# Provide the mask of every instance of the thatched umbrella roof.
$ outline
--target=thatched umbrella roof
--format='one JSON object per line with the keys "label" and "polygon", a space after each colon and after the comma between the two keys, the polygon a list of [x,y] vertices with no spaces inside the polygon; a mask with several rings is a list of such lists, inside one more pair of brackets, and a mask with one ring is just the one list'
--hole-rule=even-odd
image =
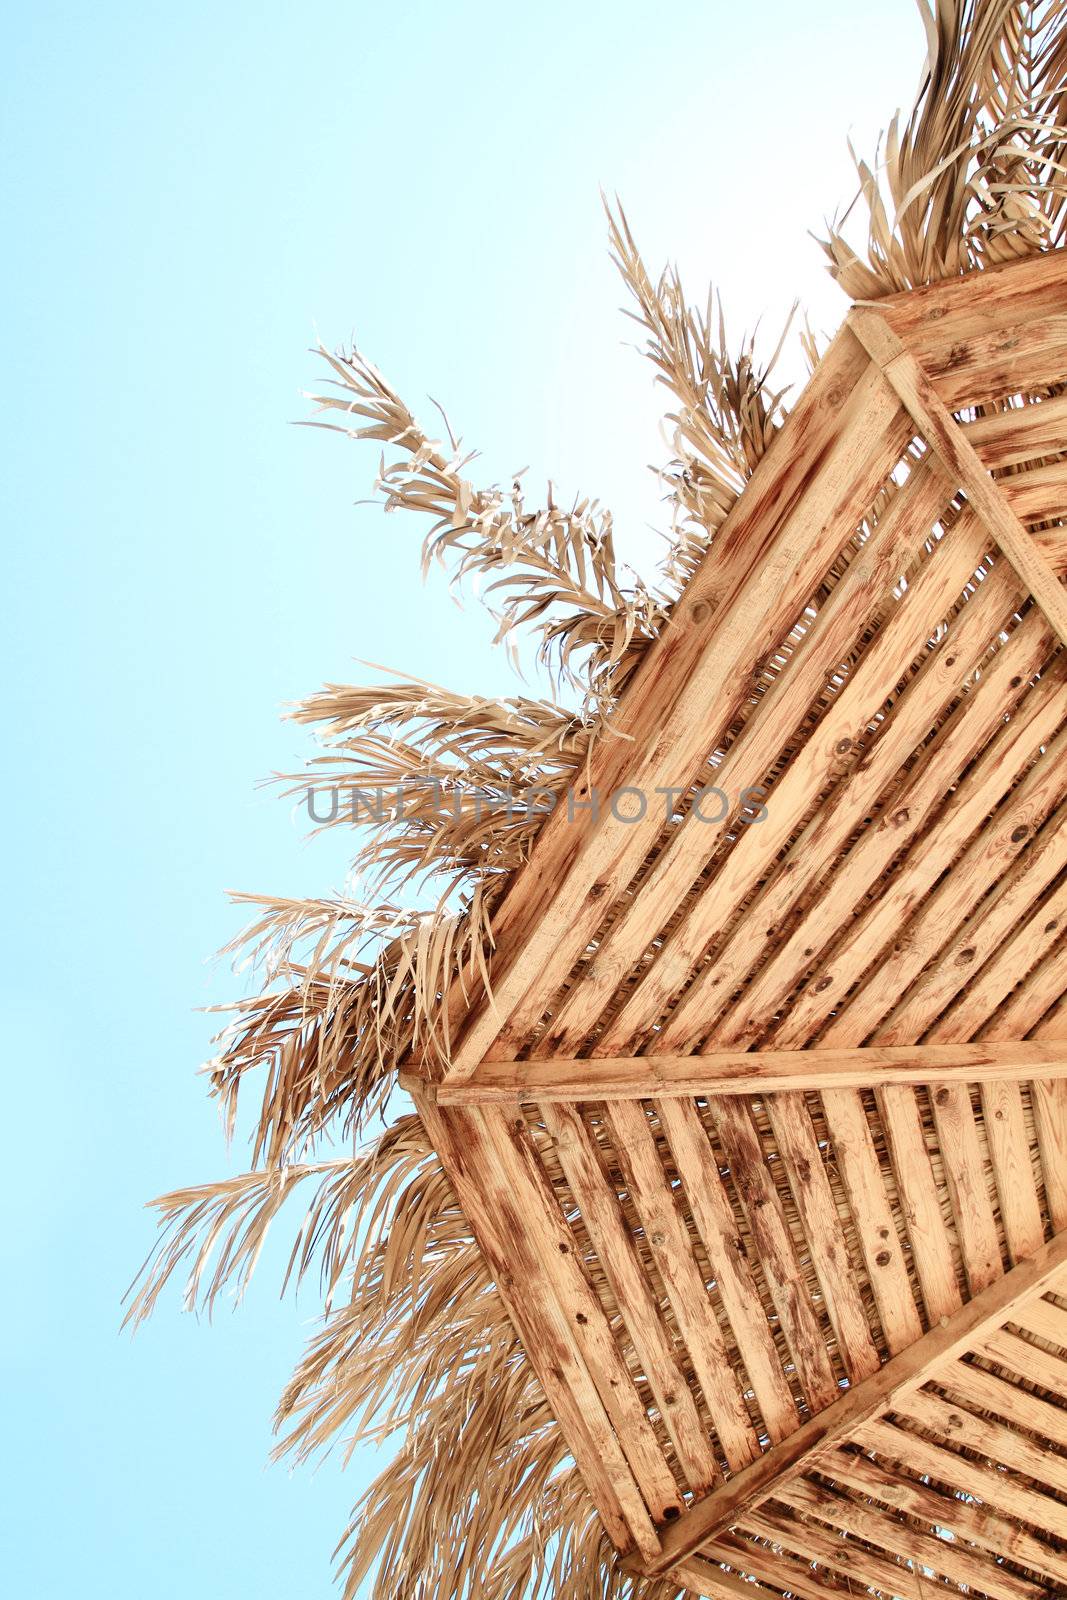
{"label": "thatched umbrella roof", "polygon": [[777,349],[731,345],[717,305],[692,306],[675,271],[649,277],[620,208],[609,208],[610,243],[669,405],[671,534],[661,571],[647,584],[615,561],[610,514],[594,501],[530,503],[523,483],[478,488],[459,440],[433,438],[359,351],[330,354],[318,425],[379,443],[384,504],[429,517],[424,556],[479,587],[508,645],[532,636],[555,698],[475,699],[414,680],[366,689],[330,684],[294,712],[321,732],[324,753],[289,784],[316,792],[324,825],[348,824],[354,787],[370,822],[356,865],[373,901],[257,898],[243,945],[264,982],[235,1006],[210,1073],[232,1125],[242,1090],[262,1092],[249,1173],[157,1200],[163,1234],[130,1308],[142,1318],[177,1271],[192,1306],[244,1285],[279,1211],[298,1217],[289,1277],[320,1274],[326,1314],[278,1408],[279,1452],[307,1458],[334,1440],[388,1439],[395,1453],[355,1510],[342,1546],[346,1590],[379,1596],[754,1592],[919,1594],[922,1584],[1019,1600],[1067,1586],[1066,1113],[1060,1028],[1067,969],[1063,750],[1067,452],[1065,7],[947,0],[927,22],[930,58],[916,107],[860,172],[866,246],[847,212],[826,240],[832,271],[856,305],[826,352],[805,336],[813,377],[791,410],[773,381]]}

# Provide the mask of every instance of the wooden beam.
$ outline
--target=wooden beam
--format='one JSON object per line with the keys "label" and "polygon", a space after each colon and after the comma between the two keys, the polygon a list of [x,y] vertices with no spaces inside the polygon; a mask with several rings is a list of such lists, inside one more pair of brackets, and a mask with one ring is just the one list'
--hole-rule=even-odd
{"label": "wooden beam", "polygon": [[[1057,1079],[1067,1077],[1067,1042],[1029,1040],[884,1047],[716,1052],[706,1055],[621,1056],[598,1059],[556,1058],[541,1061],[483,1062],[475,1078],[465,1082],[444,1082],[435,1087],[438,1104],[469,1105],[497,1103],[615,1101],[678,1096],[731,1095],[943,1082],[964,1084],[1002,1080]],[[416,1075],[404,1071],[400,1084],[431,1094],[435,1091]]]}
{"label": "wooden beam", "polygon": [[1062,639],[1067,644],[1067,595],[1053,571],[1038,553],[1027,530],[1019,520],[998,483],[990,475],[962,428],[955,420],[922,367],[882,315],[871,307],[856,307],[846,321],[887,378],[930,445],[967,494],[970,503]]}
{"label": "wooden beam", "polygon": [[823,1453],[851,1437],[858,1429],[894,1408],[896,1399],[929,1380],[938,1368],[962,1355],[1002,1326],[1017,1303],[1050,1289],[1067,1267],[1067,1233],[1059,1234],[1028,1261],[1021,1263],[873,1375],[742,1471],[661,1532],[662,1552],[644,1568],[628,1560],[627,1567],[660,1577],[725,1530],[744,1522],[747,1513],[777,1491],[782,1482],[813,1468]]}

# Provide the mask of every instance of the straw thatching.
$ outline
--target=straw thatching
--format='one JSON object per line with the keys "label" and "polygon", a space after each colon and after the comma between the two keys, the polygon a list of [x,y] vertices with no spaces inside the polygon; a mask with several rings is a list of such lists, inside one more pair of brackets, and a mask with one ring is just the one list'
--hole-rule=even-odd
{"label": "straw thatching", "polygon": [[[422,559],[477,587],[509,649],[531,639],[552,698],[473,699],[420,681],[323,688],[293,712],[320,732],[322,752],[286,786],[396,795],[368,824],[356,865],[373,901],[247,898],[253,919],[240,945],[263,983],[234,1007],[209,1073],[232,1130],[246,1077],[258,1098],[250,1172],[155,1201],[162,1232],[129,1305],[136,1322],[177,1274],[190,1308],[242,1291],[279,1212],[295,1234],[286,1283],[319,1276],[325,1316],[278,1407],[279,1453],[299,1459],[373,1439],[392,1452],[339,1545],[346,1595],[676,1594],[978,1593],[1015,1600],[1067,1590],[1066,1117],[1059,1051],[1067,970],[1063,787],[1067,438],[1065,67],[1064,5],[947,0],[926,21],[930,54],[916,106],[860,171],[860,195],[826,240],[832,270],[857,306],[826,353],[791,412],[773,374],[779,346],[731,345],[717,304],[691,305],[675,270],[650,278],[621,209],[609,208],[610,245],[668,405],[670,533],[660,571],[647,583],[615,560],[611,514],[592,500],[530,504],[524,485],[478,487],[460,440],[433,438],[359,351],[330,354],[316,424],[380,445],[384,507],[429,518]],[[633,827],[568,811],[568,799],[666,777],[674,807]],[[705,829],[691,820],[708,780],[758,789]]]}

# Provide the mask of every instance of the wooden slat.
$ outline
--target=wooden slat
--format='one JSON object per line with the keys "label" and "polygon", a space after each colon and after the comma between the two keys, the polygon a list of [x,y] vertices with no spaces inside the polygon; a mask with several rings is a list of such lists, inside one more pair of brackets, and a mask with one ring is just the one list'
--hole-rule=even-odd
{"label": "wooden slat", "polygon": [[784,1165],[824,1300],[836,1337],[840,1357],[853,1384],[877,1371],[881,1362],[871,1334],[836,1203],[802,1093],[769,1095],[766,1104],[779,1156]]}
{"label": "wooden slat", "polygon": [[922,367],[948,411],[1007,398],[1021,392],[1034,392],[1059,383],[1067,372],[1067,316],[1055,313],[1046,317],[1025,316],[1025,320],[1001,325],[984,333],[979,333],[961,349],[950,350],[943,357],[932,355],[922,357]]}
{"label": "wooden slat", "polygon": [[[854,927],[797,1001],[786,1027],[777,1030],[795,1047],[835,1009],[836,1014],[822,1033],[821,1044],[845,1047],[874,1034],[898,997],[947,942],[962,919],[1021,852],[1033,829],[1062,798],[1067,780],[1067,733],[1065,729],[1045,750],[990,822],[983,820],[1011,784],[1012,774],[999,759],[1000,749],[979,760],[945,806],[934,829],[913,850],[868,913],[855,918]],[[1052,715],[1063,706],[1059,684],[1044,697]],[[943,870],[951,864],[954,871],[931,892]],[[1021,742],[1025,749],[1034,732],[1030,727]],[[1012,762],[1023,759],[1017,743]],[[868,973],[857,989],[853,987],[862,972]],[[908,940],[897,938],[906,923]],[[1010,722],[1006,744],[1013,745]],[[838,1002],[851,989],[846,1005]],[[888,942],[892,947],[875,961]]]}
{"label": "wooden slat", "polygon": [[983,1121],[999,1199],[1001,1217],[1010,1259],[1013,1264],[1033,1254],[1044,1243],[1045,1231],[1036,1187],[1021,1093],[1019,1084],[999,1080],[981,1085]]}
{"label": "wooden slat", "polygon": [[1067,394],[990,413],[962,425],[965,435],[987,469],[1001,468],[1063,452],[1067,438]]}
{"label": "wooden slat", "polygon": [[[955,1495],[943,1494],[898,1472],[890,1472],[866,1456],[838,1450],[820,1468],[821,1473],[862,1494],[870,1495],[884,1504],[936,1527],[943,1527],[987,1551],[1037,1571],[1054,1580],[1067,1583],[1067,1557],[993,1509]],[[981,1589],[981,1573],[976,1569],[974,1581]],[[960,1582],[973,1581],[960,1574]]]}
{"label": "wooden slat", "polygon": [[[999,948],[937,1026],[930,1030],[930,1036],[948,1039],[955,1035],[970,1038],[1031,969],[1039,967],[1043,959],[1060,941],[1067,922],[1067,882],[1061,882]],[[1048,856],[1055,860],[1067,839],[1067,832],[1059,818],[1052,823],[1064,833]]]}
{"label": "wooden slat", "polygon": [[936,1324],[958,1312],[962,1302],[950,1242],[931,1165],[914,1090],[901,1086],[886,1086],[876,1093],[879,1114],[895,1173],[898,1201],[912,1247],[912,1256],[930,1325]]}
{"label": "wooden slat", "polygon": [[880,1043],[901,1044],[926,1036],[933,1043],[968,1039],[1031,964],[1035,964],[1040,947],[1035,943],[1032,956],[1020,967],[1013,950],[1005,988],[992,979],[989,995],[960,994],[991,961],[991,972],[1004,971],[1002,956],[1017,923],[1033,911],[1034,906],[1067,863],[1067,812],[1055,816],[1015,861],[939,952],[937,962],[920,974],[877,1031]]}
{"label": "wooden slat", "polygon": [[572,1331],[574,1342],[590,1375],[655,1522],[661,1522],[679,1513],[681,1496],[601,1306],[582,1269],[577,1244],[550,1189],[541,1164],[531,1147],[523,1119],[509,1118],[493,1107],[470,1113],[483,1130],[482,1148],[487,1178],[494,1175],[499,1183],[497,1202],[512,1234],[521,1230],[540,1263],[540,1294],[553,1294]]}
{"label": "wooden slat", "polygon": [[[1000,477],[996,480],[998,487],[1015,515],[1023,522],[1060,518],[1067,514],[1067,462],[1061,461],[1026,471]],[[1062,546],[1067,535],[1067,530],[1060,530],[1060,537],[1053,543]],[[1040,410],[1042,407],[1029,407],[1028,410]]]}
{"label": "wooden slat", "polygon": [[719,1560],[729,1561],[732,1566],[746,1572],[750,1571],[768,1585],[773,1584],[776,1591],[785,1591],[798,1600],[826,1600],[827,1590],[820,1571],[813,1570],[809,1562],[787,1554],[776,1539],[773,1550],[764,1541],[732,1533],[705,1546],[705,1554]]}
{"label": "wooden slat", "polygon": [[782,1367],[753,1273],[737,1231],[735,1216],[701,1119],[691,1099],[657,1100],[656,1110],[679,1171],[687,1201],[703,1243],[770,1439],[775,1443],[799,1427],[798,1411]]}
{"label": "wooden slat", "polygon": [[[913,1573],[887,1556],[866,1548],[854,1538],[841,1535],[818,1522],[803,1520],[788,1508],[776,1504],[763,1507],[747,1516],[745,1528],[777,1541],[793,1552],[819,1564],[832,1580],[827,1586],[832,1593],[858,1584],[878,1589],[883,1595],[898,1597],[906,1595],[911,1587],[915,1600],[929,1600],[929,1594],[920,1596]],[[936,1595],[940,1586],[928,1578],[925,1585]]]}
{"label": "wooden slat", "polygon": [[[596,819],[577,809],[595,789],[605,796],[625,782],[652,793],[658,785],[689,784],[748,697],[751,668],[787,634],[803,604],[866,509],[910,434],[897,399],[885,391],[847,329],[834,342],[779,437],[761,462],[745,493],[716,536],[716,560],[704,563],[675,609],[671,625],[646,653],[613,720],[614,738],[599,741],[588,770],[575,786],[574,806],[557,808],[541,829],[529,864],[517,873],[494,920],[493,1004],[478,1001],[454,1049],[451,1071],[457,1077],[469,1076],[530,987],[556,988],[588,941],[608,901],[627,886],[661,824],[653,805],[636,825],[620,822],[607,807]],[[458,1018],[471,1004],[459,991],[451,1000]]]}
{"label": "wooden slat", "polygon": [[[810,968],[813,977],[778,1029],[780,1045],[803,1044],[811,1034],[811,1017],[825,1017],[827,947],[846,926],[844,949],[856,955],[846,966],[853,977],[866,965],[873,940],[892,937],[936,877],[930,858],[951,861],[965,826],[974,832],[1008,785],[1007,769],[1014,760],[1020,766],[1053,734],[1062,717],[1064,674],[1057,666],[1016,705],[1017,696],[1046,661],[1053,637],[1038,613],[1031,614],[1010,636],[900,786],[890,787],[876,825],[865,828],[842,862],[836,857],[866,813],[855,805],[872,794],[844,795],[820,810],[789,852],[777,877],[757,900],[716,963],[729,987],[747,964],[744,932],[778,928],[799,912],[795,930],[778,941],[731,1013],[730,1030],[759,1035]],[[968,776],[950,798],[937,836],[927,833],[922,852],[905,863],[904,873],[918,874],[922,884],[905,897],[910,878],[899,875],[869,912],[862,903],[897,857],[920,838],[963,772]],[[880,740],[868,775],[873,789],[886,783]],[[845,917],[857,906],[865,935],[859,940]],[[816,899],[809,896],[812,884],[819,885]],[[834,999],[844,992],[834,985]]]}
{"label": "wooden slat", "polygon": [[[945,1440],[965,1449],[984,1455],[989,1462],[1010,1468],[1062,1494],[1067,1494],[1067,1460],[1035,1442],[1024,1434],[984,1415],[975,1415],[961,1403],[953,1404],[926,1389],[919,1389],[897,1399],[896,1412],[916,1422],[928,1432],[940,1433]],[[972,1403],[981,1405],[981,1396],[973,1395]],[[967,1394],[966,1385],[960,1385],[961,1393]]]}
{"label": "wooden slat", "polygon": [[540,1109],[600,1263],[608,1279],[690,1488],[699,1495],[721,1477],[711,1444],[665,1328],[660,1319],[651,1289],[617,1199],[605,1176],[595,1142],[579,1113],[569,1106],[546,1104]]}
{"label": "wooden slat", "polygon": [[996,1225],[986,1178],[985,1165],[974,1118],[970,1092],[966,1087],[957,1084],[932,1087],[930,1094],[942,1163],[954,1210],[957,1234],[970,1293],[975,1295],[999,1277],[1003,1269]]}
{"label": "wooden slat", "polygon": [[[830,1089],[938,1082],[966,1083],[1005,1079],[1026,1080],[1037,1075],[1053,1080],[1067,1076],[1067,1042],[1037,1040],[944,1044],[784,1050],[726,1051],[697,1054],[504,1062],[486,1061],[476,1079],[464,1084],[443,1083],[430,1093],[441,1105],[471,1105],[632,1100],[682,1097],[763,1094],[800,1089]],[[404,1074],[402,1084],[418,1086],[418,1079]]]}
{"label": "wooden slat", "polygon": [[1004,1329],[986,1337],[978,1348],[977,1352],[1062,1400],[1067,1400],[1067,1362],[1015,1333]]}
{"label": "wooden slat", "polygon": [[[1067,594],[1045,562],[1039,557],[1026,531],[935,388],[932,380],[878,312],[867,307],[854,308],[847,319],[874,361],[878,363],[932,448],[966,492],[969,500],[1061,638],[1067,643]],[[1055,355],[1061,377],[1067,369],[1067,317],[1057,317],[1042,325],[1028,325],[1055,342]],[[958,395],[949,396],[949,404],[958,402]]]}
{"label": "wooden slat", "polygon": [[896,1398],[918,1386],[1009,1319],[1014,1305],[1062,1281],[1067,1260],[1067,1235],[1059,1235],[1033,1257],[1014,1268],[874,1374],[731,1479],[662,1532],[663,1552],[647,1570],[657,1574],[669,1570],[675,1561],[696,1550],[723,1530],[744,1522],[751,1507],[775,1492],[775,1486],[790,1475],[809,1470],[816,1456],[854,1436],[858,1428],[885,1411],[893,1411]]}
{"label": "wooden slat", "polygon": [[759,1444],[702,1275],[692,1253],[691,1244],[674,1195],[665,1178],[652,1132],[642,1107],[632,1103],[621,1103],[608,1107],[607,1119],[630,1193],[642,1223],[651,1254],[662,1279],[691,1358],[713,1422],[729,1465],[735,1469],[754,1459],[759,1453]]}
{"label": "wooden slat", "polygon": [[1026,1329],[1058,1347],[1061,1351],[1067,1353],[1067,1311],[1045,1299],[1035,1299],[1019,1309],[1013,1320]]}
{"label": "wooden slat", "polygon": [[1045,1193],[1053,1228],[1057,1231],[1067,1230],[1067,1085],[1061,1081],[1034,1080],[1031,1091],[1041,1154]]}
{"label": "wooden slat", "polygon": [[520,1229],[508,1232],[508,1221],[516,1196],[510,1195],[508,1212],[497,1207],[491,1163],[481,1150],[483,1140],[476,1114],[453,1109],[443,1112],[415,1089],[413,1093],[420,1115],[489,1266],[498,1289],[552,1409],[560,1423],[606,1531],[620,1551],[634,1546],[646,1560],[655,1555],[660,1545],[643,1498],[552,1289],[545,1281],[545,1265]]}
{"label": "wooden slat", "polygon": [[[1038,965],[1022,974],[1016,987],[993,1016],[978,1029],[979,1039],[1032,1036],[1047,1039],[1063,1037],[1067,1012],[1067,932]],[[1055,1012],[1058,1017],[1049,1033],[1045,1032],[1046,1020],[1053,1018]]]}
{"label": "wooden slat", "polygon": [[1052,1528],[1061,1538],[1064,1528],[1064,1508],[1050,1498],[1015,1481],[1006,1475],[967,1461],[924,1438],[881,1421],[864,1423],[857,1431],[855,1440],[887,1458],[898,1461],[910,1470],[928,1474],[952,1488],[958,1487],[964,1473],[967,1489],[1001,1511],[1043,1528]]}
{"label": "wooden slat", "polygon": [[[1046,1200],[1053,1229],[1058,1232],[1067,1229],[1067,1084],[1041,1076],[1032,1081],[1031,1095],[1039,1145]],[[1062,1005],[1034,1025],[1034,1040],[1046,1043],[1067,1037],[1067,1009]]]}
{"label": "wooden slat", "polygon": [[673,1576],[677,1582],[693,1593],[705,1596],[707,1600],[751,1600],[756,1597],[773,1593],[757,1583],[746,1581],[734,1574],[724,1572],[721,1567],[699,1556],[691,1556],[674,1571]]}
{"label": "wooden slat", "polygon": [[890,1354],[896,1354],[922,1336],[922,1325],[918,1314],[892,1208],[887,1195],[882,1170],[860,1094],[852,1090],[824,1090],[822,1103],[837,1168],[848,1198],[880,1320]]}
{"label": "wooden slat", "polygon": [[[927,1531],[920,1531],[880,1509],[806,1479],[796,1480],[784,1487],[777,1497],[798,1511],[878,1547],[901,1560],[927,1568],[956,1583],[976,1588],[997,1600],[1043,1600],[1043,1587],[1015,1576],[957,1542],[937,1539]],[[951,1503],[944,1502],[945,1524],[952,1526]],[[825,1469],[832,1472],[837,1456]]]}
{"label": "wooden slat", "polygon": [[1038,390],[1060,377],[1067,367],[1060,365],[1054,336],[1050,342],[1046,318],[1062,315],[1067,295],[1067,267],[1064,250],[1055,250],[1020,261],[1014,261],[878,300],[874,306],[938,382],[945,404],[986,403],[995,396]]}
{"label": "wooden slat", "polygon": [[[1002,1418],[1014,1427],[1034,1431],[1043,1441],[1050,1441],[1062,1447],[1067,1443],[1067,1425],[1061,1408],[1010,1383],[998,1375],[971,1364],[957,1361],[937,1371],[936,1382],[953,1400],[964,1406],[976,1405]],[[1031,1474],[1044,1482],[1049,1481],[1044,1473]],[[909,1402],[896,1408],[908,1413]]]}
{"label": "wooden slat", "polygon": [[1019,321],[1027,314],[1040,318],[1063,309],[1067,292],[1067,251],[1059,249],[997,264],[878,299],[875,304],[901,338],[909,343],[921,360],[950,357],[953,350],[975,336]]}
{"label": "wooden slat", "polygon": [[819,1410],[833,1402],[838,1386],[821,1331],[813,1311],[794,1243],[748,1107],[736,1100],[723,1098],[711,1102],[712,1115],[730,1166],[731,1175],[744,1208],[761,1268],[778,1312],[781,1327],[810,1409]]}

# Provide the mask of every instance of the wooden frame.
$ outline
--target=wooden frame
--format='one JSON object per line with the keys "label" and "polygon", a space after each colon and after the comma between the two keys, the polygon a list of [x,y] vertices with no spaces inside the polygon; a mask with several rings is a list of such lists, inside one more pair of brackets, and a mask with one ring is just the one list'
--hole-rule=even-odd
{"label": "wooden frame", "polygon": [[[631,1572],[675,1578],[708,1597],[788,1593],[816,1600],[845,1572],[882,1591],[908,1593],[905,1571],[921,1569],[990,1600],[1032,1600],[1067,1578],[1064,1457],[1041,1458],[1039,1432],[1067,1442],[1067,752],[1067,252],[1057,252],[854,309],[631,680],[570,801],[549,818],[493,917],[492,994],[476,979],[448,995],[449,1064],[407,1061],[402,1072],[618,1554]],[[590,800],[622,786],[671,793],[673,811],[629,820]],[[728,798],[720,817],[695,821],[693,797],[710,773]],[[764,823],[748,827],[737,793],[758,780],[768,796]],[[987,1499],[980,1512],[952,1494],[963,1465]]]}

